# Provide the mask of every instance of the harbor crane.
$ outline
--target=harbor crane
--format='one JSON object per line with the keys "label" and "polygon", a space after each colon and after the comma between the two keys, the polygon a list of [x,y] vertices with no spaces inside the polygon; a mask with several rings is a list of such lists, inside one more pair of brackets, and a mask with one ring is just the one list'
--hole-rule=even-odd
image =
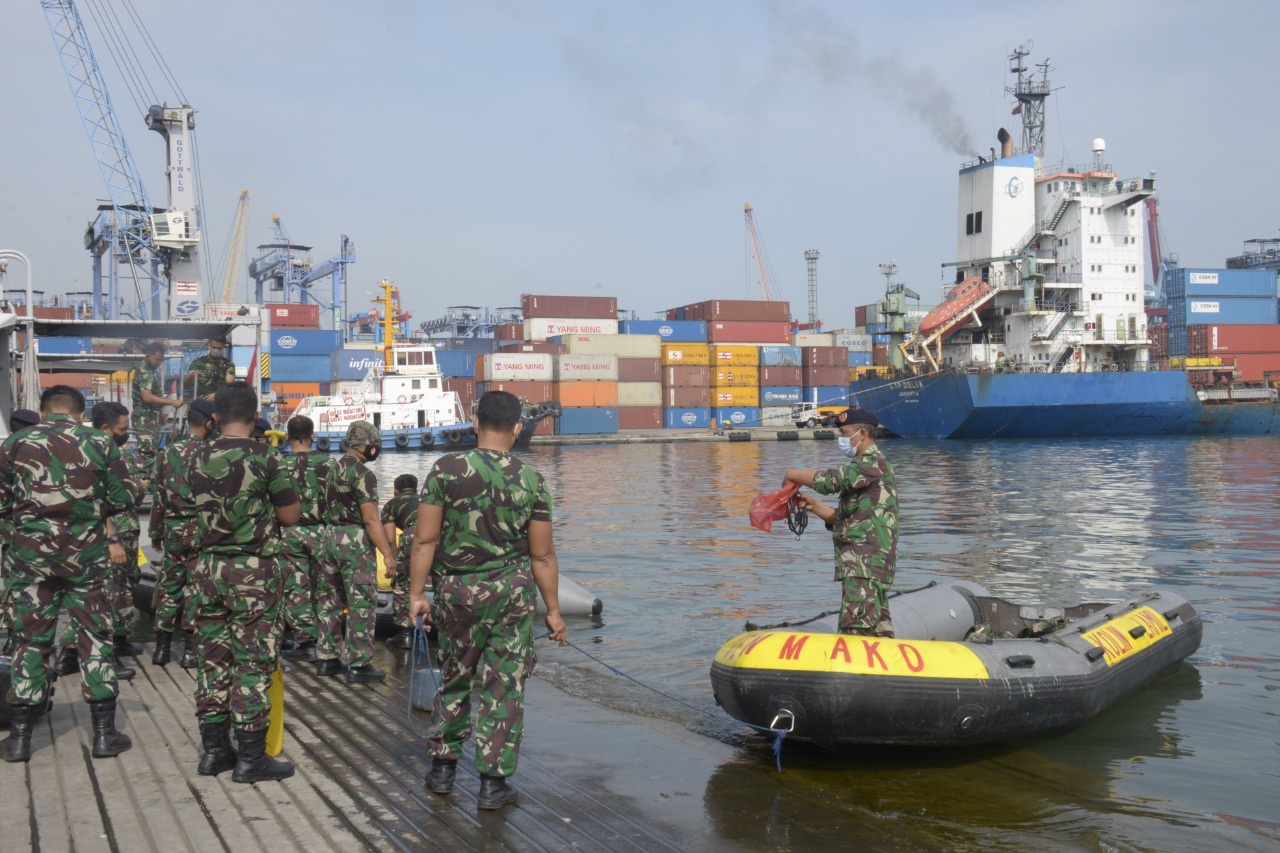
{"label": "harbor crane", "polygon": [[238,270],[243,258],[247,228],[248,215],[250,206],[249,191],[245,188],[240,194],[234,226],[228,262],[221,293],[221,301],[225,303],[234,299],[238,276]]}
{"label": "harbor crane", "polygon": [[754,262],[759,286],[764,300],[771,301],[775,300],[771,269],[764,251],[763,243],[754,216],[753,207],[747,202],[744,206],[744,214],[746,227],[752,258]]}

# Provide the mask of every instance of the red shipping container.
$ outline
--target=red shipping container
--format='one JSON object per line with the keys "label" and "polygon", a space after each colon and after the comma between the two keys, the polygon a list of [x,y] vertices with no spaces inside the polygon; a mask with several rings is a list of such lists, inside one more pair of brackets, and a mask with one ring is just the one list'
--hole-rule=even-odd
{"label": "red shipping container", "polygon": [[888,344],[876,344],[872,346],[873,366],[888,366]]}
{"label": "red shipping container", "polygon": [[1150,342],[1149,357],[1154,360],[1165,359],[1168,355],[1168,325],[1148,326]]}
{"label": "red shipping container", "polygon": [[709,408],[712,403],[712,391],[709,387],[679,386],[663,387],[662,397],[665,408]]}
{"label": "red shipping container", "polygon": [[1145,309],[1145,313],[1149,320],[1157,318],[1161,320],[1161,325],[1163,325],[1168,316],[1168,307],[1149,307]]}
{"label": "red shipping container", "polygon": [[799,386],[803,385],[804,368],[796,366],[773,366],[767,367],[761,366],[759,370],[759,386],[764,387],[789,386]]}
{"label": "red shipping container", "polygon": [[684,306],[684,319],[705,321],[768,322],[775,321],[790,324],[790,312],[789,301],[739,300],[709,300]]}
{"label": "red shipping container", "polygon": [[617,320],[617,297],[581,296],[553,296],[522,294],[521,299],[521,307],[524,318],[564,318]]}
{"label": "red shipping container", "polygon": [[501,339],[519,341],[523,339],[524,328],[523,323],[498,324],[494,329],[494,338]]}
{"label": "red shipping container", "polygon": [[841,367],[813,367],[803,368],[805,380],[802,384],[809,387],[826,386],[842,386],[848,384],[848,365]]}
{"label": "red shipping container", "polygon": [[506,391],[519,397],[523,397],[528,403],[535,404],[554,399],[553,382],[525,381],[492,381],[477,384],[477,393],[481,393],[480,389],[483,387],[483,391]]}
{"label": "red shipping container", "polygon": [[[59,320],[71,320],[75,318],[74,308],[70,307],[40,306],[38,305],[34,307],[34,318],[38,319]],[[27,316],[24,306],[18,306],[14,312],[21,316]]]}
{"label": "red shipping container", "polygon": [[503,352],[520,352],[547,353],[555,355],[561,355],[567,352],[567,345],[544,341],[535,341],[531,342],[521,342],[502,345],[499,349]]}
{"label": "red shipping container", "polygon": [[708,321],[708,343],[781,344],[789,344],[791,339],[790,322],[736,321]]}
{"label": "red shipping container", "polygon": [[662,428],[662,407],[634,406],[623,406],[618,408],[618,426],[620,430],[658,429]]}
{"label": "red shipping container", "polygon": [[319,326],[320,310],[319,304],[267,303],[264,307],[267,312],[271,328],[317,329]]}
{"label": "red shipping container", "polygon": [[[709,388],[712,374],[710,366],[704,365],[667,365],[662,368],[662,381],[665,387],[694,387]],[[672,409],[684,406],[669,405]]]}
{"label": "red shipping container", "polygon": [[867,325],[867,306],[864,305],[855,307],[855,326],[859,328],[865,328]]}
{"label": "red shipping container", "polygon": [[472,378],[464,378],[452,377],[443,379],[442,385],[443,390],[457,393],[464,412],[469,414],[472,403],[477,400],[477,381]]}
{"label": "red shipping container", "polygon": [[662,380],[663,374],[663,366],[660,359],[640,358],[618,358],[618,382],[658,382]]}
{"label": "red shipping container", "polygon": [[1268,323],[1264,324],[1225,324],[1198,326],[1188,326],[1189,342],[1192,329],[1204,329],[1205,351],[1201,354],[1216,355],[1247,353],[1269,353],[1280,352],[1280,324]]}
{"label": "red shipping container", "polygon": [[848,348],[841,346],[807,346],[802,348],[802,366],[807,367],[848,367]]}
{"label": "red shipping container", "polygon": [[[1233,355],[1237,369],[1240,373],[1240,380],[1247,382],[1260,382],[1267,378],[1265,374],[1271,373],[1280,374],[1280,353],[1276,352],[1269,353],[1250,353]],[[1271,377],[1274,381],[1280,377]]]}

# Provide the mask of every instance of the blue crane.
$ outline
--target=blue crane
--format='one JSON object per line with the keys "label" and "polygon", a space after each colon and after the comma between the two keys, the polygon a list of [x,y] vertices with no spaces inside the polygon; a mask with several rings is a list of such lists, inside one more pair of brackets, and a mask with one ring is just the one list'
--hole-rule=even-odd
{"label": "blue crane", "polygon": [[[347,266],[356,261],[355,244],[345,235],[340,235],[339,253],[318,264],[312,264],[310,253],[312,247],[297,244],[292,241],[279,216],[272,214],[274,241],[258,246],[259,254],[250,264],[249,273],[255,282],[255,298],[260,303],[270,301],[271,292],[279,292],[277,299],[281,303],[318,304],[322,312],[330,312],[321,324],[335,330],[342,330],[343,307],[346,301]],[[331,298],[327,302],[313,290],[312,284],[325,278],[331,279]]]}

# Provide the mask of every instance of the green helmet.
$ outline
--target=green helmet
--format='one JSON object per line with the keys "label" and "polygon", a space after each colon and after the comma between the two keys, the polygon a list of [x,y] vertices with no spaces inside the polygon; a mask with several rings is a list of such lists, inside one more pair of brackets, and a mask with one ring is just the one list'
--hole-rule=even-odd
{"label": "green helmet", "polygon": [[352,423],[349,427],[346,436],[346,441],[349,447],[364,447],[380,444],[381,438],[379,431],[373,424],[367,421],[361,420]]}

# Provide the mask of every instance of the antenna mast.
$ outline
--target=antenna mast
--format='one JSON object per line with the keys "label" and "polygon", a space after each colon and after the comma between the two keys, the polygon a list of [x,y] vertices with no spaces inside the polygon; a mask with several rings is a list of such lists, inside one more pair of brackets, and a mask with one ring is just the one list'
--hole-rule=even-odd
{"label": "antenna mast", "polygon": [[1040,160],[1044,158],[1045,100],[1052,91],[1047,73],[1051,70],[1049,59],[1035,65],[1041,71],[1041,79],[1037,81],[1025,62],[1034,45],[1029,39],[1025,44],[1015,49],[1010,58],[1010,72],[1016,76],[1015,86],[1005,88],[1007,93],[1014,96],[1019,103],[1012,112],[1021,115],[1023,127],[1022,143],[1024,152],[1033,152]]}
{"label": "antenna mast", "polygon": [[819,251],[815,249],[805,250],[804,256],[807,263],[808,279],[808,319],[811,329],[816,332],[821,330],[821,322],[818,317],[817,263],[819,256]]}

